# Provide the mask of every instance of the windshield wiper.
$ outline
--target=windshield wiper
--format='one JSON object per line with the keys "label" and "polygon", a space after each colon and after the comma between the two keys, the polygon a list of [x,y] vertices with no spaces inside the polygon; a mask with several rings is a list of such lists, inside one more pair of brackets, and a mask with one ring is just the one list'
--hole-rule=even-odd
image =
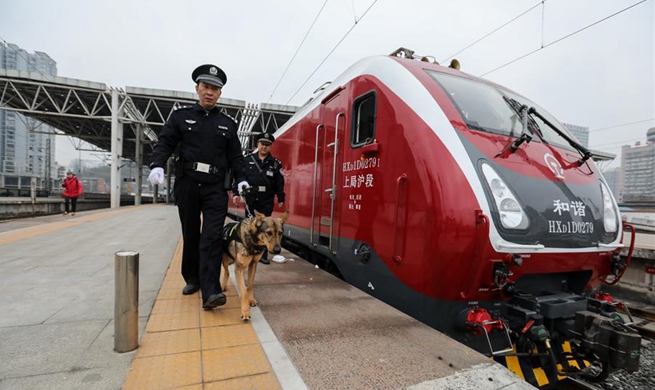
{"label": "windshield wiper", "polygon": [[[581,167],[589,158],[593,157],[593,154],[583,146],[568,136],[542,115],[533,107],[528,108],[526,105],[522,105],[514,99],[503,96],[503,98],[514,111],[520,116],[523,121],[523,133],[525,134],[528,128],[526,118],[526,116],[530,123],[539,137],[544,143],[548,143],[543,137],[543,135],[536,121],[532,117],[532,113],[540,119],[557,133],[561,137],[565,140],[583,156],[577,162]],[[509,146],[511,147],[517,144],[517,148],[522,142],[517,139]]]}
{"label": "windshield wiper", "polygon": [[525,142],[529,143],[533,139],[528,133],[528,122],[529,118],[528,111],[528,107],[525,105],[521,105],[520,103],[513,99],[503,96],[503,98],[508,104],[513,111],[521,118],[522,124],[522,131],[520,136],[516,139],[509,145],[496,155],[506,157],[509,153],[513,153],[519,148],[521,144]]}
{"label": "windshield wiper", "polygon": [[581,167],[587,160],[593,156],[591,152],[579,143],[574,140],[567,135],[559,129],[542,115],[532,106],[528,111],[528,115],[534,114],[550,127],[561,137],[565,140],[575,149],[579,152],[582,156],[578,163]]}
{"label": "windshield wiper", "polygon": [[[521,119],[525,122],[524,110],[529,108],[527,107],[529,106],[523,105],[516,100],[503,95],[503,98],[513,110],[518,114]],[[530,116],[528,111],[527,119],[530,124],[535,131],[533,131],[528,127],[526,123],[523,123],[523,130],[524,134],[528,129],[533,135],[536,131],[537,136],[544,142],[543,134],[539,126],[535,120]]]}

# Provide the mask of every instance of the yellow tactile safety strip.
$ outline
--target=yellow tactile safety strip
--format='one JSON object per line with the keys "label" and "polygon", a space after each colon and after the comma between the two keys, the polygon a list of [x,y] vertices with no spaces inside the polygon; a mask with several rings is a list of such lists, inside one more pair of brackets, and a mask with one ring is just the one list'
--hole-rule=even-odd
{"label": "yellow tactile safety strip", "polygon": [[212,311],[202,310],[200,293],[185,296],[180,293],[185,284],[180,274],[182,241],[179,241],[172,261],[154,305],[143,336],[122,390],[180,389],[201,390],[282,390],[262,348],[251,324],[240,320],[240,301],[232,284],[228,284],[227,304]]}
{"label": "yellow tactile safety strip", "polygon": [[83,223],[92,222],[100,219],[117,215],[126,212],[135,210],[139,208],[148,207],[152,207],[155,205],[143,205],[124,208],[114,209],[110,211],[83,216],[67,217],[65,221],[51,223],[0,233],[0,246],[28,239],[63,229],[76,226]]}

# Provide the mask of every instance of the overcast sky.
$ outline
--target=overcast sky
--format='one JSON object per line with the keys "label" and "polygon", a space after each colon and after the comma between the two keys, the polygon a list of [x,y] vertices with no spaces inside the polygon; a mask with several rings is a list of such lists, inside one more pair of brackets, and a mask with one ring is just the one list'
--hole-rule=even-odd
{"label": "overcast sky", "polygon": [[[546,0],[543,6],[535,0],[328,0],[295,59],[271,99],[270,103],[301,105],[321,83],[333,79],[354,62],[365,56],[389,53],[402,46],[422,55],[432,55],[441,61],[536,5],[534,9],[456,56],[465,72],[479,76],[543,46],[542,50],[484,76],[529,98],[564,122],[590,127],[590,148],[620,154],[620,146],[645,140],[646,129],[655,126],[655,75],[654,30],[655,0],[649,0],[560,41],[554,42],[642,0]],[[195,1],[135,0],[104,1],[100,0],[0,0],[0,38],[32,52],[44,51],[56,61],[59,76],[102,82],[115,87],[133,86],[194,92],[190,74],[198,64],[213,63],[221,67],[229,77],[222,96],[254,103],[266,102],[326,0]],[[57,142],[57,159],[65,164],[78,156],[65,136]],[[358,23],[304,86],[298,89],[354,24]],[[83,152],[82,159],[98,159]]]}

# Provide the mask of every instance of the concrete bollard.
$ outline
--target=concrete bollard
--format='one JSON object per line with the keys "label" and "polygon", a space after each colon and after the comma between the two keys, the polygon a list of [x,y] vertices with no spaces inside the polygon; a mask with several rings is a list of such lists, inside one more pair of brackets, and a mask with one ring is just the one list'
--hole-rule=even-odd
{"label": "concrete bollard", "polygon": [[132,251],[120,251],[115,253],[115,289],[114,340],[114,351],[121,353],[132,351],[138,347],[138,302],[139,268],[139,253]]}

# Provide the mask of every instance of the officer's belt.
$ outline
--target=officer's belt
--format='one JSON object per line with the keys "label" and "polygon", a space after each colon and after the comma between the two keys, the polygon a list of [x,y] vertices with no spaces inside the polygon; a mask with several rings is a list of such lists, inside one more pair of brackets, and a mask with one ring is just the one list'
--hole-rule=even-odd
{"label": "officer's belt", "polygon": [[268,192],[267,187],[265,186],[251,186],[246,190],[246,194],[255,193],[264,193]]}
{"label": "officer's belt", "polygon": [[183,167],[186,171],[187,169],[191,170],[205,173],[214,174],[218,173],[221,170],[217,167],[213,166],[212,165],[200,162],[184,162]]}

